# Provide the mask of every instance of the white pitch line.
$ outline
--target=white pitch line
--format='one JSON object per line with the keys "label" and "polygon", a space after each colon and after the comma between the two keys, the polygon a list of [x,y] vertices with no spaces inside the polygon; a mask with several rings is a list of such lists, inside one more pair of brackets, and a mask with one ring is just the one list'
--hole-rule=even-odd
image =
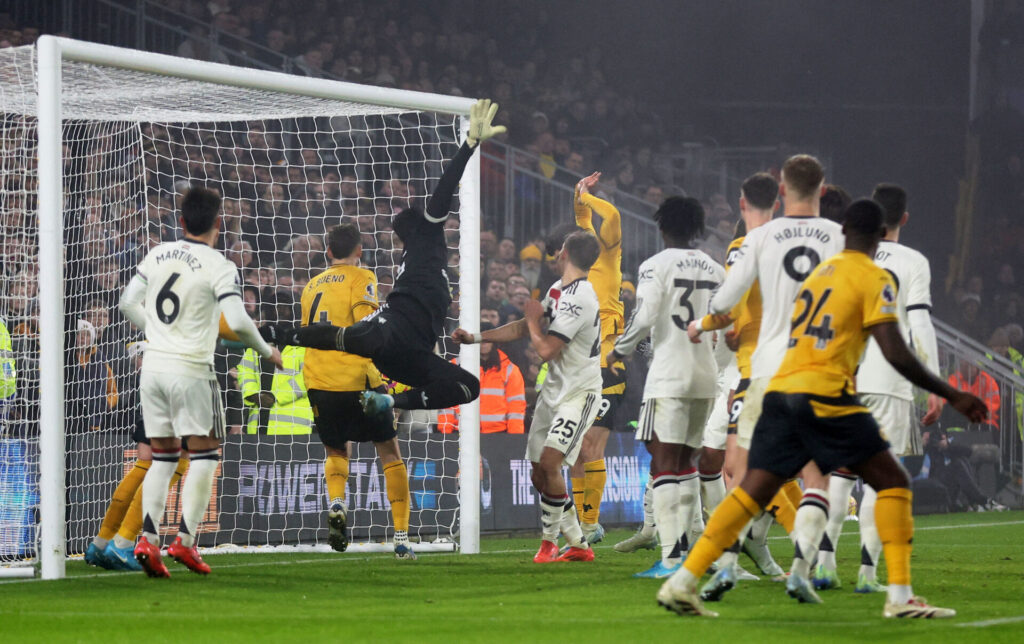
{"label": "white pitch line", "polygon": [[[998,522],[945,525],[919,527],[915,527],[915,532],[923,531],[944,530],[950,530],[996,526],[1003,526],[1024,525],[1024,520],[1018,520],[1019,521]],[[769,539],[782,540],[790,540],[788,535],[769,537]],[[844,530],[842,534],[853,534],[859,531],[855,530]]]}
{"label": "white pitch line", "polygon": [[1020,616],[994,619],[963,623],[955,624],[959,627],[974,627],[981,628],[998,625],[1011,623],[1024,622],[1024,615]]}

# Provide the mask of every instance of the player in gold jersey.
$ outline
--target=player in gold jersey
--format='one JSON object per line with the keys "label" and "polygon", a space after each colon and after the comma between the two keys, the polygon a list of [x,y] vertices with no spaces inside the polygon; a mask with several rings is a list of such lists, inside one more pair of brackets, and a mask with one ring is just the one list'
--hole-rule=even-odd
{"label": "player in gold jersey", "polygon": [[[384,391],[381,375],[370,359],[348,353],[308,348],[305,357],[304,376],[318,434],[326,449],[325,475],[329,497],[329,544],[335,550],[344,551],[348,545],[345,495],[349,469],[348,441],[372,441],[381,460],[395,528],[394,541],[396,558],[416,559],[408,543],[410,497],[407,471],[399,451],[393,414],[390,409],[376,415],[364,414],[359,395],[365,390]],[[329,268],[311,279],[303,291],[301,301],[303,324],[329,323],[338,327],[347,327],[376,311],[379,307],[376,278],[373,272],[358,266],[362,250],[359,231],[355,224],[336,225],[327,233]]]}
{"label": "player in gold jersey", "polygon": [[[699,578],[726,547],[732,543],[750,519],[764,508],[785,482],[812,460],[825,473],[845,465],[878,491],[875,516],[889,571],[888,593],[883,617],[935,618],[955,616],[954,610],[930,606],[913,594],[910,582],[910,557],[913,537],[912,496],[908,474],[893,456],[872,415],[856,396],[853,377],[869,337],[874,337],[887,361],[909,381],[946,399],[972,422],[979,422],[987,416],[985,404],[975,396],[955,390],[920,364],[903,339],[898,326],[896,286],[891,276],[872,261],[885,230],[881,206],[868,199],[861,199],[848,206],[844,219],[845,250],[820,264],[801,286],[793,312],[787,350],[781,365],[767,386],[763,410],[753,433],[747,475],[714,512],[704,533],[680,569],[658,592],[658,603],[680,614],[716,616],[704,607],[696,591]],[[802,602],[821,603],[809,582],[796,574],[787,579],[787,593]]]}
{"label": "player in gold jersey", "polygon": [[[620,213],[614,205],[593,195],[591,191],[600,179],[601,173],[596,172],[577,183],[573,202],[576,226],[596,235],[600,243],[600,255],[588,274],[588,280],[594,288],[599,301],[602,384],[602,402],[596,419],[585,436],[580,455],[570,470],[573,495],[584,534],[590,544],[601,541],[605,532],[598,522],[601,502],[606,481],[604,454],[615,413],[623,397],[626,385],[623,362],[615,363],[617,374],[608,368],[606,357],[624,328],[624,306],[620,299],[621,284],[622,234]],[[594,225],[593,213],[601,217],[598,226]]]}

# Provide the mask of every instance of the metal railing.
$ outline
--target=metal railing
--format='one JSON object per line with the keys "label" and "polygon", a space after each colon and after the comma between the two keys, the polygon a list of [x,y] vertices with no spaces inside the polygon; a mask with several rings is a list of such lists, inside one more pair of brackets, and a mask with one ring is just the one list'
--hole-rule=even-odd
{"label": "metal railing", "polygon": [[1015,364],[1003,356],[995,354],[987,347],[939,320],[933,318],[938,341],[940,372],[943,377],[948,378],[959,371],[975,378],[991,377],[998,389],[1000,402],[992,423],[970,424],[950,409],[945,410],[939,422],[945,424],[946,431],[963,431],[962,439],[974,444],[993,444],[999,447],[999,471],[1003,481],[1011,483],[1020,494],[1024,494],[1024,482],[1020,479],[1024,462],[1024,367]]}

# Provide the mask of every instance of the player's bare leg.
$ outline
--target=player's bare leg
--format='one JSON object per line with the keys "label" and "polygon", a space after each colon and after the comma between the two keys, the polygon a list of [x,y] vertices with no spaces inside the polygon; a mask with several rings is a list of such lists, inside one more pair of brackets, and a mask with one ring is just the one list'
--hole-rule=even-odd
{"label": "player's bare leg", "polygon": [[[577,560],[586,561],[593,560],[593,553],[585,539],[562,476],[561,470],[564,454],[550,447],[544,447],[539,462],[534,462],[531,476],[533,484],[541,495],[542,523],[542,545],[533,560],[538,563],[548,563],[558,560]],[[570,547],[562,557],[558,556],[557,540],[560,533],[566,537]]]}
{"label": "player's bare leg", "polygon": [[[590,544],[597,543],[604,539],[604,530],[598,522],[601,502],[606,479],[604,455],[611,429],[593,424],[584,436],[580,456],[570,469],[573,486],[573,499],[584,534]],[[577,483],[581,484],[577,493]]]}
{"label": "player's bare leg", "polygon": [[795,576],[800,578],[800,582],[809,581],[811,568],[816,559],[819,547],[827,525],[829,508],[828,484],[829,478],[827,474],[823,474],[814,462],[809,462],[801,472],[804,483],[804,494],[794,522],[793,540],[795,544],[794,558],[790,572],[791,579]]}
{"label": "player's bare leg", "polygon": [[181,497],[182,513],[178,536],[168,548],[168,554],[194,572],[201,574],[209,574],[211,569],[202,559],[198,551],[196,541],[199,524],[210,502],[213,483],[219,463],[220,439],[210,436],[190,436],[188,440],[190,467],[184,483]]}
{"label": "player's bare leg", "polygon": [[394,537],[394,546],[395,558],[403,560],[413,560],[417,558],[409,543],[408,532],[410,512],[410,494],[407,469],[401,457],[397,437],[387,441],[374,443],[378,456],[380,457],[385,478],[387,496],[390,504],[395,528]]}
{"label": "player's bare leg", "polygon": [[914,528],[912,513],[912,496],[909,476],[889,450],[883,450],[850,469],[877,491],[875,511],[877,529],[882,542],[889,575],[886,603],[883,612],[883,617],[936,618],[956,616],[956,610],[930,606],[921,598],[914,596],[911,584],[910,561]]}

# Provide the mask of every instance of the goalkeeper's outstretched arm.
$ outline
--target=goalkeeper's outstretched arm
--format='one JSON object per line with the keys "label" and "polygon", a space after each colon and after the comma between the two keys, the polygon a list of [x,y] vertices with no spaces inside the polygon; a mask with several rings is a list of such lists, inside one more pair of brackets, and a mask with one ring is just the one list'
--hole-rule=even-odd
{"label": "goalkeeper's outstretched arm", "polygon": [[467,138],[447,167],[428,201],[425,216],[427,220],[433,223],[440,223],[447,219],[453,196],[468,162],[476,148],[482,142],[508,130],[503,126],[493,126],[492,122],[499,105],[487,99],[481,99],[471,108],[469,132]]}

